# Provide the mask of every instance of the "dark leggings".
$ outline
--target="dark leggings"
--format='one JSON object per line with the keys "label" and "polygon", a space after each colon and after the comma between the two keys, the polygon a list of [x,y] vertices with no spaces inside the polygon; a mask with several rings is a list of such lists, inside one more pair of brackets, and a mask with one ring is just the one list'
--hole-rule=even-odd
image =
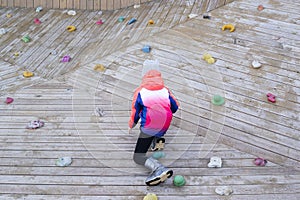
{"label": "dark leggings", "polygon": [[146,134],[142,132],[140,132],[139,138],[138,138],[135,149],[133,158],[134,162],[140,165],[144,165],[148,157],[146,157],[146,154],[151,144],[154,137]]}

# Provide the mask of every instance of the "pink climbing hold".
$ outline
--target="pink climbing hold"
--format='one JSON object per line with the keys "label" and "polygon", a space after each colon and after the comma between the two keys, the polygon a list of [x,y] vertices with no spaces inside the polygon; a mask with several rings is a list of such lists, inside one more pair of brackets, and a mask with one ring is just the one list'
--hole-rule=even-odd
{"label": "pink climbing hold", "polygon": [[41,24],[41,21],[37,18],[35,18],[34,21],[35,24]]}
{"label": "pink climbing hold", "polygon": [[13,98],[9,97],[7,97],[5,102],[6,104],[10,104],[15,100]]}
{"label": "pink climbing hold", "polygon": [[266,94],[268,101],[269,101],[273,103],[277,102],[276,101],[276,96],[270,93],[268,93]]}
{"label": "pink climbing hold", "polygon": [[102,25],[104,23],[102,19],[99,20],[95,23],[98,25]]}
{"label": "pink climbing hold", "polygon": [[253,161],[256,166],[265,166],[267,164],[267,160],[266,160],[262,158],[255,158],[254,161]]}

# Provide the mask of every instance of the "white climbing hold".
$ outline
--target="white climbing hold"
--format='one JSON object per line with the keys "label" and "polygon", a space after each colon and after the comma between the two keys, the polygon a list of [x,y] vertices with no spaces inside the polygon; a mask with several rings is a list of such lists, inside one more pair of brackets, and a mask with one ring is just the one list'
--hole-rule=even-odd
{"label": "white climbing hold", "polygon": [[260,68],[262,66],[261,63],[256,60],[255,59],[252,63],[252,67],[258,69],[256,68]]}
{"label": "white climbing hold", "polygon": [[216,188],[215,191],[218,195],[227,196],[233,193],[233,189],[229,186],[220,186]]}
{"label": "white climbing hold", "polygon": [[210,160],[209,164],[208,162],[208,167],[211,168],[218,168],[222,167],[222,161],[220,157],[211,157]]}
{"label": "white climbing hold", "polygon": [[70,157],[62,157],[57,159],[55,164],[57,165],[55,166],[66,167],[64,166],[69,166],[72,162],[72,158]]}
{"label": "white climbing hold", "polygon": [[76,11],[74,10],[70,10],[66,13],[69,15],[74,16],[76,15]]}
{"label": "white climbing hold", "polygon": [[194,18],[198,16],[197,14],[190,14],[187,16],[191,19]]}
{"label": "white climbing hold", "polygon": [[40,6],[36,8],[36,11],[37,13],[42,11],[44,9]]}
{"label": "white climbing hold", "polygon": [[0,31],[0,35],[3,35],[7,33],[7,30],[5,28],[1,28]]}
{"label": "white climbing hold", "polygon": [[140,8],[140,4],[136,4],[133,6],[135,9]]}

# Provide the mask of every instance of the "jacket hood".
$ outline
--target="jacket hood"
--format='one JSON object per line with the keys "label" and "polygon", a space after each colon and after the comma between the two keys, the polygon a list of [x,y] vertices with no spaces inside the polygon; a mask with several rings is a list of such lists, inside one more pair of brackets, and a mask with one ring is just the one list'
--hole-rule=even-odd
{"label": "jacket hood", "polygon": [[156,70],[151,70],[147,72],[143,77],[141,86],[149,90],[159,90],[163,88],[164,88],[164,83],[160,72]]}

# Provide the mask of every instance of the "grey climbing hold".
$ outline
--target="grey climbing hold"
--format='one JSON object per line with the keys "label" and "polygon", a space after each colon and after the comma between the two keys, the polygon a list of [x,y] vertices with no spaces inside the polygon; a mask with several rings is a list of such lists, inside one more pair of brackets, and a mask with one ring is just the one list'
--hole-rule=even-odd
{"label": "grey climbing hold", "polygon": [[220,186],[216,188],[215,191],[218,195],[227,196],[233,193],[233,189],[229,186]]}
{"label": "grey climbing hold", "polygon": [[66,167],[64,166],[69,166],[72,162],[72,158],[70,157],[62,157],[57,159],[55,164],[57,165],[55,166]]}
{"label": "grey climbing hold", "polygon": [[218,168],[222,167],[222,161],[220,157],[211,157],[210,160],[209,164],[208,162],[208,167],[211,168]]}

